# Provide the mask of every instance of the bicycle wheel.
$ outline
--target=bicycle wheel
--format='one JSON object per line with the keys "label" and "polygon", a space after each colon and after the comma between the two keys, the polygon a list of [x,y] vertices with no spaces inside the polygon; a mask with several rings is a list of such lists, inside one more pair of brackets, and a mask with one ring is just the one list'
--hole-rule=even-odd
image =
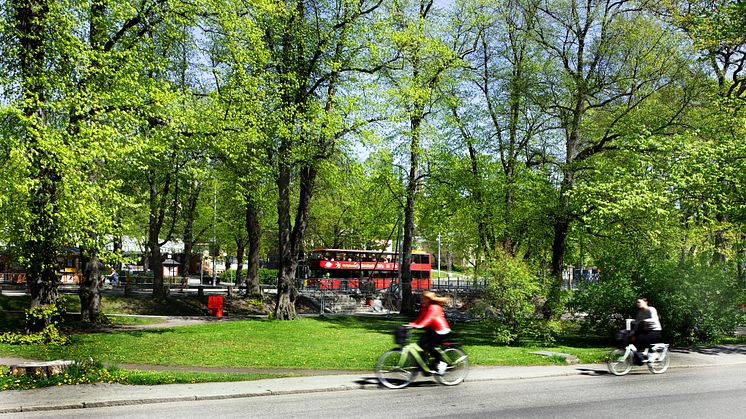
{"label": "bicycle wheel", "polygon": [[659,358],[652,362],[649,362],[647,366],[648,366],[649,371],[655,374],[659,374],[663,373],[668,369],[670,362],[668,351],[664,351],[659,354],[656,354]]}
{"label": "bicycle wheel", "polygon": [[448,364],[446,371],[443,375],[434,375],[435,380],[441,384],[450,386],[459,384],[465,379],[468,373],[469,366],[468,363],[468,356],[464,351],[459,348],[452,347],[444,349],[444,359]]}
{"label": "bicycle wheel", "polygon": [[608,356],[607,363],[608,368],[609,372],[613,374],[618,376],[625,375],[632,369],[632,356],[628,354],[624,349],[617,348],[611,351]]}
{"label": "bicycle wheel", "polygon": [[411,357],[407,355],[407,359],[402,360],[403,355],[402,350],[397,348],[384,352],[380,357],[376,365],[376,376],[383,385],[389,388],[403,388],[410,384],[413,380],[416,374],[416,367]]}

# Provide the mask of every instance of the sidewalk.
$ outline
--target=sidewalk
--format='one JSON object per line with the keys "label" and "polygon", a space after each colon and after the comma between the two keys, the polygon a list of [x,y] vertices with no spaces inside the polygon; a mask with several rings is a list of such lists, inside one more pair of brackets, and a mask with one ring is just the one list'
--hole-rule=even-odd
{"label": "sidewalk", "polygon": [[[21,391],[10,391],[0,392],[0,414],[27,411],[35,411],[185,401],[226,399],[288,394],[371,389],[381,389],[372,371],[367,373],[330,375],[322,375],[237,382],[162,385],[154,386],[131,386],[115,384],[98,384],[71,386],[62,386]],[[492,367],[472,367],[466,381],[491,381],[561,376],[606,374],[606,366],[602,364],[583,364],[570,366]],[[671,368],[687,368],[723,365],[746,364],[746,345],[727,345],[688,350],[676,349],[672,351]],[[18,359],[0,358],[0,364],[18,363]],[[431,380],[431,378],[419,376],[419,380]],[[645,372],[644,367],[636,367]]]}

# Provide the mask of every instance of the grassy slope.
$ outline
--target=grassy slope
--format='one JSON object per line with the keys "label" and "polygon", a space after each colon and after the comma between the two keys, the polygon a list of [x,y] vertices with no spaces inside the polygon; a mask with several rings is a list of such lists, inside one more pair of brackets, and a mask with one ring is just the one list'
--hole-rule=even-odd
{"label": "grassy slope", "polygon": [[[83,359],[90,356],[101,362],[161,365],[231,367],[338,369],[366,370],[372,368],[378,356],[385,350],[393,346],[391,332],[404,319],[386,319],[355,317],[334,317],[330,318],[309,318],[288,322],[261,320],[237,321],[164,329],[74,335],[72,344],[65,347],[45,346],[22,346],[0,345],[0,354],[22,356],[34,359]],[[473,364],[480,365],[530,365],[551,363],[556,361],[527,353],[538,347],[509,347],[492,345],[487,337],[490,333],[473,323],[468,325],[454,325],[454,330],[461,338]],[[605,350],[604,346],[586,348],[576,344],[571,347],[561,345],[540,348],[574,354],[584,362],[595,362],[601,360]]]}

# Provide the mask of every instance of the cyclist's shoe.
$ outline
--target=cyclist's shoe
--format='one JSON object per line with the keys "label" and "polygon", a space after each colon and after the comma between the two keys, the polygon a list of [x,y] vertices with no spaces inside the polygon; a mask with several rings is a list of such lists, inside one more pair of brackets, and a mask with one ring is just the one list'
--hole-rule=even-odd
{"label": "cyclist's shoe", "polygon": [[647,359],[647,356],[643,354],[637,353],[635,353],[634,356],[634,364],[638,366],[644,365]]}
{"label": "cyclist's shoe", "polygon": [[443,361],[440,361],[437,366],[437,371],[436,369],[437,374],[442,376],[446,371],[447,367],[447,363]]}

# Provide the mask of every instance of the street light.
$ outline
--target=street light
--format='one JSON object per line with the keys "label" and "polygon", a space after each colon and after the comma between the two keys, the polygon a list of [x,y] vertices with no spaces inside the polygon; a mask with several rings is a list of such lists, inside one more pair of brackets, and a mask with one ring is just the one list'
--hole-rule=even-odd
{"label": "street light", "polygon": [[216,259],[217,255],[216,236],[216,183],[214,183],[213,210],[213,247],[212,264],[213,272],[212,285],[216,287]]}
{"label": "street light", "polygon": [[438,284],[440,284],[441,268],[441,233],[438,233],[437,241],[438,243],[437,266],[438,278]]}

